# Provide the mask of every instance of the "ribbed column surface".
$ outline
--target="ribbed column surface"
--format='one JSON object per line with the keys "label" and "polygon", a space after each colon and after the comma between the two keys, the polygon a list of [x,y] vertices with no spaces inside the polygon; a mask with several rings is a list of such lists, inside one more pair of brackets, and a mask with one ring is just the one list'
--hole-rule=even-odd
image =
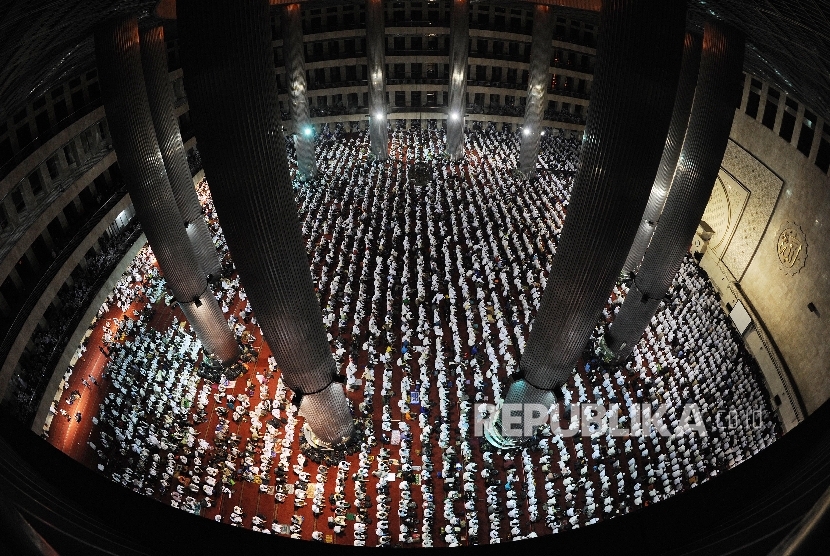
{"label": "ribbed column surface", "polygon": [[222,271],[221,262],[204,218],[187,161],[187,155],[183,143],[178,122],[175,116],[172,89],[169,79],[167,51],[164,35],[163,26],[158,26],[140,32],[140,47],[143,70],[150,110],[158,142],[172,191],[183,222],[187,227],[187,233],[200,267],[206,276],[219,277]]}
{"label": "ribbed column surface", "polygon": [[265,338],[281,369],[286,385],[297,393],[312,394],[327,389],[330,397],[325,410],[305,411],[306,420],[316,435],[326,442],[337,442],[352,433],[352,420],[341,384],[331,384],[337,370],[327,341],[318,299],[315,294],[291,184],[277,101],[276,73],[273,61],[268,0],[218,0],[206,3],[198,0],[178,0],[177,5],[181,58],[192,118],[205,171],[230,251]]}
{"label": "ribbed column surface", "polygon": [[639,340],[645,328],[656,311],[660,300],[667,293],[692,241],[714,186],[729,138],[737,97],[741,92],[744,45],[743,35],[735,29],[721,23],[709,22],[704,27],[703,45],[698,78],[688,127],[670,190],[659,222],[635,280],[637,293],[629,292],[608,333],[606,343],[619,359],[626,357]]}
{"label": "ribbed column surface", "polygon": [[388,151],[387,110],[385,83],[385,21],[383,0],[366,0],[366,44],[368,83],[370,148],[376,159],[386,160]]}
{"label": "ribbed column surface", "polygon": [[[189,302],[178,302],[186,319],[190,324],[199,323],[199,328],[202,332],[199,337],[218,338],[222,339],[221,347],[217,347],[217,342],[209,343],[203,343],[206,350],[215,355],[225,363],[234,362],[239,358],[239,347],[216,298],[210,288],[206,288],[200,296],[198,305],[195,301]],[[216,350],[222,349],[221,353]]]}
{"label": "ribbed column surface", "polygon": [[451,159],[460,161],[464,156],[464,123],[466,108],[466,89],[468,65],[469,43],[469,0],[452,0],[450,23],[449,84],[448,97],[447,144],[447,152]]}
{"label": "ribbed column surface", "polygon": [[623,267],[623,272],[628,273],[637,269],[641,263],[663,209],[673,178],[688,125],[700,63],[702,37],[696,33],[686,33],[680,77],[668,134],[657,175],[635,238]]}
{"label": "ribbed column surface", "polygon": [[[135,17],[123,17],[106,23],[97,29],[95,35],[95,50],[103,101],[113,145],[118,156],[119,165],[140,222],[165,278],[175,297],[183,306],[208,291],[206,279],[198,263],[186,231],[169,182],[149,108],[142,68],[137,21]],[[216,305],[217,312],[201,311],[189,321],[206,350],[224,362],[234,361],[239,354],[238,345],[214,298],[209,296],[208,302]]]}
{"label": "ribbed column surface", "polygon": [[[600,13],[601,32],[597,52],[597,64],[579,166],[574,182],[567,216],[539,310],[520,361],[520,370],[528,382],[540,389],[552,389],[566,381],[599,319],[603,307],[624,263],[656,174],[669,125],[679,74],[684,36],[686,6],[684,0],[607,0]],[[508,403],[521,403],[515,388],[511,387],[506,397]]]}
{"label": "ribbed column surface", "polygon": [[519,158],[519,170],[529,176],[534,175],[542,129],[541,125],[543,120],[547,91],[550,81],[550,66],[552,54],[553,12],[551,7],[537,4],[534,8],[534,15],[530,58],[528,91],[523,122],[523,128]]}
{"label": "ribbed column surface", "polygon": [[308,101],[301,13],[300,4],[289,4],[284,7],[281,16],[281,25],[283,40],[283,50],[285,62],[285,69],[289,98],[290,116],[294,123],[294,143],[297,155],[298,174],[302,180],[313,178],[316,174],[315,145],[310,117]]}

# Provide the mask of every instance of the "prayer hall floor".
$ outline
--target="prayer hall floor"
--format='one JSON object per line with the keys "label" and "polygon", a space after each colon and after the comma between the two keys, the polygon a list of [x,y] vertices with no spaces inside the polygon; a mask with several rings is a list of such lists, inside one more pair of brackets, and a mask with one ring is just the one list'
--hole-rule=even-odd
{"label": "prayer hall floor", "polygon": [[[635,352],[641,364],[604,370],[594,362],[581,360],[557,398],[601,404],[634,402],[698,403],[707,421],[707,438],[686,435],[609,438],[603,431],[554,440],[546,437],[529,450],[491,451],[485,440],[472,435],[473,410],[465,411],[462,401],[493,401],[505,392],[508,370],[513,370],[532,323],[563,223],[579,147],[563,136],[543,138],[538,181],[529,183],[510,172],[518,153],[518,135],[489,128],[468,132],[466,163],[451,163],[440,156],[444,139],[441,130],[392,131],[388,163],[367,162],[367,132],[323,132],[316,147],[321,175],[312,185],[295,184],[301,224],[334,355],[350,386],[347,392],[357,418],[370,400],[374,445],[364,489],[372,503],[366,513],[365,546],[485,544],[579,527],[631,511],[693,487],[763,448],[780,434],[760,378],[730,334],[728,317],[710,301],[714,292],[694,262],[688,259],[672,292],[676,302],[662,308]],[[192,497],[195,513],[227,523],[242,509],[240,526],[284,534],[294,515],[302,518],[298,535],[307,540],[318,530],[326,543],[355,544],[357,454],[349,455],[344,484],[337,488],[337,466],[327,469],[321,516],[312,514],[313,486],[303,507],[295,508],[293,492],[278,503],[273,487],[284,437],[290,438],[286,482],[296,483],[302,417],[295,420],[279,388],[279,370],[269,369],[270,352],[252,313],[239,318],[248,303],[234,273],[217,292],[259,356],[225,393],[250,398],[250,406],[237,421],[219,390],[194,375],[202,354],[166,358],[194,338],[179,309],[161,299],[150,303],[145,292],[158,291],[163,279],[150,275],[156,261],[147,250],[142,261],[127,272],[141,280],[122,283],[126,310],[111,301],[93,326],[83,354],[73,367],[48,433],[49,442],[85,465],[167,504]],[[716,427],[711,420],[720,407],[764,410],[761,426]],[[143,364],[117,366],[98,349],[117,344],[126,353],[125,341],[155,346]],[[107,344],[105,333],[150,307],[153,316],[136,330]],[[197,188],[220,251],[229,258],[205,181]],[[338,489],[350,505],[340,535],[326,521],[336,513],[328,498]],[[401,473],[406,458],[397,435],[401,421],[411,429],[410,474]],[[210,463],[220,472],[210,508],[203,504]],[[378,483],[389,485],[388,520],[378,518]],[[620,284],[609,299],[604,322],[610,322],[627,289]],[[378,470],[380,448],[390,449],[390,474]],[[160,482],[171,452],[175,462],[165,489]],[[232,435],[238,436],[238,453],[218,447]],[[268,426],[273,427],[273,455],[263,452]],[[375,527],[387,520],[390,539],[383,543]],[[402,489],[411,492],[412,503],[399,514]],[[316,483],[317,464],[306,460],[310,486]],[[232,469],[226,484],[232,494],[221,493],[223,468]],[[425,486],[431,483],[434,509],[425,504]],[[199,455],[203,465],[193,463],[201,440],[209,445]],[[454,463],[477,465],[469,476]],[[159,460],[156,474],[149,474],[155,454]],[[422,438],[424,421],[432,428],[428,438]],[[499,485],[488,501],[487,485]],[[217,442],[217,426],[228,425]],[[201,408],[208,419],[194,420]],[[713,333],[727,339],[713,344]],[[196,476],[199,492],[190,492]],[[81,398],[67,404],[76,390]],[[426,471],[425,456],[435,469]]]}

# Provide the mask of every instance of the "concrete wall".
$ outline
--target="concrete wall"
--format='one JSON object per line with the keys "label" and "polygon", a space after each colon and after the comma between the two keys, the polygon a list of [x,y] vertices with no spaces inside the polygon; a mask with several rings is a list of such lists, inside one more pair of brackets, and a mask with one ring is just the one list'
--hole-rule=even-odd
{"label": "concrete wall", "polygon": [[[772,396],[779,395],[783,404],[779,409],[786,428],[800,421],[830,397],[830,344],[823,320],[830,319],[830,179],[791,143],[786,141],[754,119],[737,109],[720,178],[703,219],[716,231],[701,263],[723,296],[723,304],[743,301],[753,318],[753,327],[744,335],[747,346],[762,367]],[[810,302],[817,308],[814,313],[807,308]]]}
{"label": "concrete wall", "polygon": [[4,178],[0,182],[0,198],[6,197],[12,189],[16,185],[67,143],[93,124],[104,118],[104,107],[100,106],[59,132],[19,164]]}
{"label": "concrete wall", "polygon": [[[737,119],[733,132],[735,139],[781,177],[784,183],[781,194],[766,230],[741,282],[742,287],[762,318],[792,373],[808,411],[812,412],[830,397],[830,345],[823,320],[830,318],[830,211],[830,179],[795,148],[751,118],[743,116]],[[777,248],[780,232],[787,221],[799,227],[803,233],[804,266],[796,273],[782,271]],[[808,310],[808,303],[813,303],[817,309],[817,314]]]}
{"label": "concrete wall", "polygon": [[39,212],[35,220],[27,227],[16,230],[19,234],[12,243],[5,245],[1,249],[8,249],[0,262],[0,282],[5,279],[17,263],[37,238],[47,227],[52,220],[62,212],[64,208],[75,200],[81,192],[117,160],[115,151],[110,151],[87,171],[76,179],[66,190],[55,192],[57,196],[50,203],[39,206]]}

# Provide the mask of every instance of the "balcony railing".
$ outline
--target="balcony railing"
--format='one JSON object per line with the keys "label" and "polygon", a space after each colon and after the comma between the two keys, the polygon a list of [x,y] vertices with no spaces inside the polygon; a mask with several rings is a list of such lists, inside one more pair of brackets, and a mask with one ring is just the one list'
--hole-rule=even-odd
{"label": "balcony railing", "polygon": [[414,77],[410,75],[408,76],[395,76],[397,77],[387,79],[387,85],[423,84],[434,85],[448,85],[448,78],[444,78],[423,76]]}
{"label": "balcony railing", "polygon": [[417,27],[433,27],[438,28],[445,27],[449,27],[449,20],[436,19],[435,21],[427,20],[413,20],[400,17],[387,18],[385,24],[387,28],[392,27],[406,27],[410,28]]}
{"label": "balcony railing", "polygon": [[556,95],[565,96],[582,99],[589,100],[591,94],[574,91],[561,89],[548,88],[547,93]]}
{"label": "balcony railing", "polygon": [[[311,63],[320,62],[343,59],[358,58],[366,58],[366,51],[359,51],[355,50],[354,52],[340,52],[336,53],[308,54],[305,55],[305,63]],[[284,65],[284,59],[280,62]]]}
{"label": "balcony railing", "polygon": [[449,48],[424,49],[399,49],[386,47],[386,56],[449,56]]}
{"label": "balcony railing", "polygon": [[500,53],[489,52],[485,53],[471,50],[469,53],[469,58],[478,58],[511,61],[522,63],[529,63],[530,57],[529,53],[524,55],[520,54]]}

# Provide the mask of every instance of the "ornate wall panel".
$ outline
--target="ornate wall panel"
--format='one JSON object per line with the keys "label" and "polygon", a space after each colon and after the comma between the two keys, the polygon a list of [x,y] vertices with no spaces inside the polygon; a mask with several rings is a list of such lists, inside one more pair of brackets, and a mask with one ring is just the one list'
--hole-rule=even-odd
{"label": "ornate wall panel", "polygon": [[[685,2],[658,0],[610,0],[604,3],[600,16],[601,35],[598,47],[596,71],[580,164],[574,183],[567,217],[538,313],[520,363],[520,369],[527,381],[541,389],[552,389],[567,380],[594,327],[628,253],[658,168],[670,121],[680,71],[685,31]],[[507,402],[521,402],[512,386],[507,395]],[[646,114],[640,108],[650,106]]]}
{"label": "ornate wall panel", "polygon": [[625,357],[639,340],[644,330],[670,286],[693,238],[713,189],[728,140],[735,111],[736,97],[740,91],[744,46],[743,35],[735,29],[721,23],[707,23],[704,33],[702,57],[693,106],[679,161],[661,217],[634,283],[606,338],[607,345],[619,357]]}
{"label": "ornate wall panel", "polygon": [[182,219],[187,226],[187,232],[200,267],[205,275],[221,276],[221,263],[205,221],[193,183],[177,119],[174,113],[174,104],[168,69],[167,49],[162,25],[142,31],[140,35],[141,53],[143,70],[150,110],[157,138],[172,191]]}
{"label": "ornate wall panel", "polygon": [[275,356],[287,387],[304,396],[301,408],[308,424],[320,439],[333,443],[351,435],[353,423],[341,384],[332,384],[337,371],[325,333],[320,306],[315,294],[289,173],[277,101],[276,73],[273,60],[268,0],[218,0],[207,3],[196,0],[179,0],[177,4],[182,66],[194,126],[205,171],[231,254],[265,337]]}
{"label": "ornate wall panel", "polygon": [[723,262],[737,279],[741,280],[760,242],[772,214],[784,181],[742,147],[733,141],[729,140],[721,167],[751,192],[735,231],[722,257]]}
{"label": "ornate wall panel", "polygon": [[205,276],[197,261],[170,186],[151,115],[143,75],[137,21],[134,17],[122,17],[105,23],[95,31],[95,44],[103,101],[114,148],[118,156],[118,162],[139,219],[165,278],[175,296],[187,314],[187,304],[208,293],[205,303],[214,303],[218,312],[206,310],[193,311],[189,322],[207,350],[223,361],[234,361],[238,354],[238,346],[214,298],[210,295]]}

